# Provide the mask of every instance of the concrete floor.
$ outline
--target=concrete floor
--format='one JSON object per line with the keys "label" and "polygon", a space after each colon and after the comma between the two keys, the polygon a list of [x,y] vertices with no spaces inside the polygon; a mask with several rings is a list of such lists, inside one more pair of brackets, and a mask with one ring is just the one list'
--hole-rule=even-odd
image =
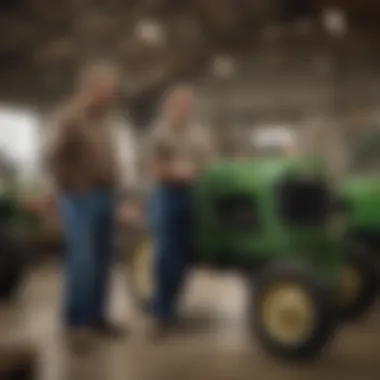
{"label": "concrete floor", "polygon": [[0,311],[0,335],[2,340],[30,339],[38,343],[42,355],[40,379],[45,380],[180,380],[229,380],[252,379],[262,380],[313,379],[380,380],[380,308],[374,311],[365,322],[343,328],[322,358],[315,363],[302,365],[278,363],[262,354],[256,344],[249,339],[244,323],[245,286],[240,279],[232,275],[228,276],[197,272],[191,276],[183,307],[184,314],[189,322],[187,328],[159,344],[150,342],[144,337],[145,320],[135,310],[127,292],[122,270],[116,269],[111,311],[115,318],[130,324],[133,334],[123,342],[99,342],[92,354],[81,358],[73,356],[66,352],[60,337],[59,324],[59,302],[61,279],[59,268],[54,265],[46,265],[31,273],[18,300],[12,306],[3,306]]}

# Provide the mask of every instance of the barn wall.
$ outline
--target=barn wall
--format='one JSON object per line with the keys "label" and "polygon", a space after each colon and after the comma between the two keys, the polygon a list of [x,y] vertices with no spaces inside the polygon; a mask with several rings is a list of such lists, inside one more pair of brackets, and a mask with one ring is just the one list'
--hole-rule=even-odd
{"label": "barn wall", "polygon": [[[234,136],[240,135],[241,147],[246,140],[246,134],[251,128],[264,123],[290,123],[308,137],[303,140],[306,150],[317,151],[324,155],[334,156],[333,161],[343,170],[348,159],[347,154],[349,137],[361,132],[366,125],[376,125],[380,101],[380,56],[376,37],[365,33],[355,33],[349,38],[339,41],[329,38],[318,36],[298,41],[296,49],[294,43],[285,41],[262,49],[244,61],[238,62],[234,76],[227,79],[216,79],[210,74],[205,74],[199,82],[200,92],[200,113],[203,118],[220,130],[219,136],[225,135],[227,140]],[[341,141],[341,152],[337,157],[333,146],[327,147],[326,141],[331,141],[331,136]],[[318,138],[310,137],[314,134],[319,134]]]}

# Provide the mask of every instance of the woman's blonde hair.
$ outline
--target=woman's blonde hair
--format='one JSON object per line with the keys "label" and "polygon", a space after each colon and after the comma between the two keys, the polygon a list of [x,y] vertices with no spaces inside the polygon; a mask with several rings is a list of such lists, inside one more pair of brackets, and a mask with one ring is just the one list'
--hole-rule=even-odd
{"label": "woman's blonde hair", "polygon": [[81,92],[85,91],[100,81],[109,81],[116,82],[119,75],[118,71],[115,65],[107,62],[98,62],[89,64],[84,67],[79,74],[77,82],[77,91]]}
{"label": "woman's blonde hair", "polygon": [[173,100],[175,98],[179,96],[180,95],[185,94],[192,97],[193,96],[195,91],[194,87],[190,84],[185,83],[181,83],[181,84],[174,85],[170,87],[164,92],[159,109],[160,109],[160,114],[165,113],[166,109]]}

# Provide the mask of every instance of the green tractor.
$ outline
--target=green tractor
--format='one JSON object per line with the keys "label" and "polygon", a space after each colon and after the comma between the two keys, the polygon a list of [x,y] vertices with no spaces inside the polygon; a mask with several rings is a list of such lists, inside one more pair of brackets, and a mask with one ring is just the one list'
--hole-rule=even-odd
{"label": "green tractor", "polygon": [[[380,177],[379,173],[380,163],[379,157],[380,139],[380,132],[376,129],[365,133],[361,138],[357,138],[354,147],[350,147],[353,153],[352,161],[350,165],[350,172],[346,178],[341,182],[338,188],[338,195],[341,211],[345,213],[347,222],[346,240],[356,245],[357,249],[362,251],[361,262],[357,262],[356,269],[365,261],[372,264],[380,275]],[[378,274],[378,281],[365,287],[365,291],[360,300],[357,300],[357,304],[355,310],[366,309],[378,292],[378,282],[380,278]],[[360,278],[357,272],[351,272],[351,283],[360,283]]]}
{"label": "green tractor", "polygon": [[[249,322],[264,349],[279,357],[293,359],[311,358],[320,353],[334,333],[339,321],[364,313],[374,301],[374,297],[363,304],[362,298],[378,279],[376,270],[357,247],[346,242],[343,238],[346,228],[344,217],[337,205],[335,191],[330,184],[323,163],[316,158],[282,157],[240,161],[220,162],[207,169],[200,178],[194,192],[196,212],[195,251],[192,263],[197,266],[206,266],[212,269],[238,269],[249,278],[252,286]],[[129,278],[133,289],[140,302],[146,302],[152,294],[151,263],[152,256],[149,241],[144,241],[128,259]],[[359,280],[353,281],[353,272]]]}

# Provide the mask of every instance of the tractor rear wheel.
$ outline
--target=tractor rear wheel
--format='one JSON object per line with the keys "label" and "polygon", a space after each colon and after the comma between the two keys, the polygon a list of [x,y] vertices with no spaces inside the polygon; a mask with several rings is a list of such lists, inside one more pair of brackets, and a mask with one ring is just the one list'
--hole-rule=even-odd
{"label": "tractor rear wheel", "polygon": [[338,292],[338,305],[341,317],[347,320],[357,319],[369,311],[376,301],[379,287],[379,273],[376,261],[369,251],[357,245],[352,245],[348,250],[345,262],[341,270]]}

